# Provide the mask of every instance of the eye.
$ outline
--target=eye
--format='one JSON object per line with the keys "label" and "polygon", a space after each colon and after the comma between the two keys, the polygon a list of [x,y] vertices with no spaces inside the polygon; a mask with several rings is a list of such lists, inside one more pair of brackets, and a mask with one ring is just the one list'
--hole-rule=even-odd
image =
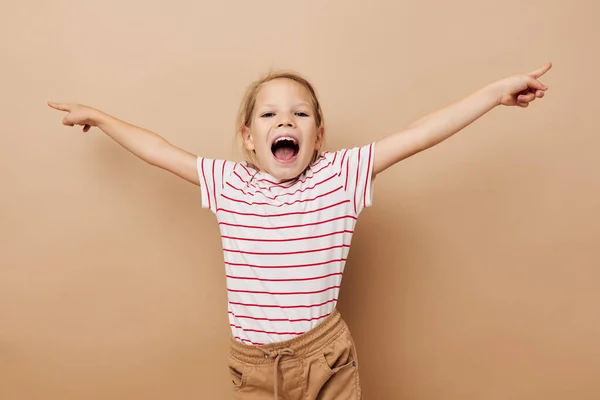
{"label": "eye", "polygon": [[263,114],[262,113],[261,117],[267,118],[271,117],[275,115],[273,112],[268,112]]}
{"label": "eye", "polygon": [[308,117],[308,114],[304,112],[297,112],[296,115],[302,117]]}

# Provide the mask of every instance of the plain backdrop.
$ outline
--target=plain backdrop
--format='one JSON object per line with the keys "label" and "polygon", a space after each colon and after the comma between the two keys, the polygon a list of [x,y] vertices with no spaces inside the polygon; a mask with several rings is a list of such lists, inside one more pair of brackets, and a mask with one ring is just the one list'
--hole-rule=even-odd
{"label": "plain backdrop", "polygon": [[231,391],[226,361],[229,331],[221,244],[214,215],[200,207],[200,189],[159,169],[146,165],[94,128],[87,133],[60,125],[63,114],[47,107],[46,100],[84,103],[156,132],[190,152],[214,158],[240,159],[234,137],[234,116],[247,84],[272,69],[290,69],[306,75],[316,86],[324,107],[329,150],[365,144],[400,130],[421,117],[505,76],[531,71],[552,60],[554,67],[542,80],[551,90],[527,109],[499,107],[444,143],[399,163],[376,178],[374,204],[361,215],[346,270],[339,307],[352,330],[359,351],[361,380],[366,399],[439,400],[600,399],[600,254],[600,174],[597,70],[600,59],[599,5],[591,0],[425,1],[168,1],[113,0],[79,1],[3,0],[0,18],[1,75],[0,124],[0,400],[227,399]]}

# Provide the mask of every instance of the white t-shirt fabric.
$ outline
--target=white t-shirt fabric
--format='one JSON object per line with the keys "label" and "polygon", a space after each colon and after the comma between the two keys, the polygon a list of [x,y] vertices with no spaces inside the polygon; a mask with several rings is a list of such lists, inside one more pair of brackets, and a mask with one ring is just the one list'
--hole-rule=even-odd
{"label": "white t-shirt fabric", "polygon": [[374,143],[365,146],[324,153],[297,178],[290,180],[279,180],[265,172],[254,169],[247,162],[236,162],[198,157],[197,164],[201,190],[202,207],[210,209],[217,217],[224,253],[229,319],[233,338],[247,344],[259,345],[289,340],[315,327],[335,309],[345,266],[355,225],[361,211],[372,204]]}

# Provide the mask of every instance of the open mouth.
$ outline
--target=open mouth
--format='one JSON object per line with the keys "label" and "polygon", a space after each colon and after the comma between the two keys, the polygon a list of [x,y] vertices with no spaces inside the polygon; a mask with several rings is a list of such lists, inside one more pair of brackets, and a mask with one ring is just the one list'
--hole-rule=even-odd
{"label": "open mouth", "polygon": [[274,156],[278,161],[283,162],[290,162],[294,160],[299,151],[299,145],[296,139],[292,137],[287,136],[283,136],[276,139],[271,146],[271,150]]}

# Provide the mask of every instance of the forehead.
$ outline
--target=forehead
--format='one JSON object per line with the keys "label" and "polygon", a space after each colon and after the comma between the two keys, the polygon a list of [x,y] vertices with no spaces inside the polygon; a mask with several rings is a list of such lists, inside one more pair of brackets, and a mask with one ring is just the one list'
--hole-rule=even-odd
{"label": "forehead", "polygon": [[284,78],[278,78],[263,84],[258,92],[256,100],[257,104],[269,103],[279,101],[283,101],[306,102],[310,104],[313,102],[307,89],[300,83],[290,79]]}

